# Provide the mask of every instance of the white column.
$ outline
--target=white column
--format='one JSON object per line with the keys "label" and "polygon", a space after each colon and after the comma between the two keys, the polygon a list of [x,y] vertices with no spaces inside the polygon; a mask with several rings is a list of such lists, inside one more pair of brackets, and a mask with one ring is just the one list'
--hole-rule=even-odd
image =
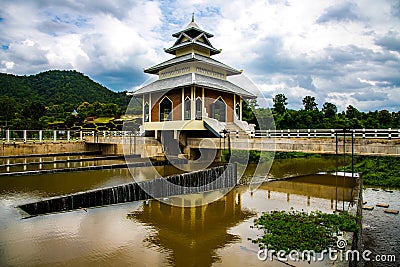
{"label": "white column", "polygon": [[9,144],[10,140],[10,130],[6,130],[6,135],[7,141]]}
{"label": "white column", "polygon": [[67,134],[67,141],[70,142],[70,132],[68,129]]}
{"label": "white column", "polygon": [[53,142],[56,143],[57,139],[57,133],[54,129],[53,134]]}
{"label": "white column", "polygon": [[39,142],[42,143],[43,137],[43,132],[41,129],[39,132]]}
{"label": "white column", "polygon": [[145,122],[145,118],[146,114],[145,113],[145,96],[143,93],[142,100],[142,126]]}
{"label": "white column", "polygon": [[237,114],[236,113],[236,94],[234,94],[233,109],[234,119],[236,115],[238,115],[239,118],[240,114]]}
{"label": "white column", "polygon": [[240,114],[239,119],[242,120],[242,110],[243,102],[242,104],[243,101],[241,97],[240,98]]}
{"label": "white column", "polygon": [[152,112],[152,104],[151,93],[149,93],[149,122],[153,121],[152,120],[151,116]]}
{"label": "white column", "polygon": [[24,142],[27,142],[27,130],[24,130],[23,132],[23,136]]}
{"label": "white column", "polygon": [[83,141],[83,131],[80,131],[80,141]]}

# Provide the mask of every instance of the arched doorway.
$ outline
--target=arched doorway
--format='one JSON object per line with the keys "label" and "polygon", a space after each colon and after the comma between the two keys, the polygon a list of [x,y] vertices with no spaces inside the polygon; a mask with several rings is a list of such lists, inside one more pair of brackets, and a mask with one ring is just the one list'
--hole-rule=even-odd
{"label": "arched doorway", "polygon": [[172,102],[168,97],[164,97],[162,101],[161,100],[159,108],[160,112],[160,121],[171,121],[172,119]]}
{"label": "arched doorway", "polygon": [[212,116],[213,118],[219,120],[217,121],[225,122],[226,120],[226,105],[222,98],[220,96],[212,105]]}

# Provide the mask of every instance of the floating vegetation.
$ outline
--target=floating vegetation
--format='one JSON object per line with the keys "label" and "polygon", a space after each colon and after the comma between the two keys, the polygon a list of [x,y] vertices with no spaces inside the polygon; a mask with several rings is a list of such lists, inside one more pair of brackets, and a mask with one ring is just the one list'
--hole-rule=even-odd
{"label": "floating vegetation", "polygon": [[261,249],[266,249],[278,251],[283,250],[288,253],[293,250],[301,251],[308,250],[312,250],[319,252],[334,246],[339,238],[337,236],[340,231],[354,232],[358,230],[358,226],[356,222],[356,216],[352,215],[347,212],[327,214],[319,211],[312,212],[309,214],[305,212],[299,212],[292,210],[288,212],[284,211],[277,211],[265,212],[258,218],[254,220],[254,225],[250,228],[256,228],[263,231],[263,236],[252,240],[253,243],[257,243]]}

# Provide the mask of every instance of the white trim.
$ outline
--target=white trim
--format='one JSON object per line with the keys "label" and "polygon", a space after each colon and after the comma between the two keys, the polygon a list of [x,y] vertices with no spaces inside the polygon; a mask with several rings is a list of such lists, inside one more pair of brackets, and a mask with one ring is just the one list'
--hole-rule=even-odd
{"label": "white trim", "polygon": [[215,103],[219,98],[223,101],[225,105],[227,105],[222,96],[218,96],[217,99],[215,99],[213,103]]}

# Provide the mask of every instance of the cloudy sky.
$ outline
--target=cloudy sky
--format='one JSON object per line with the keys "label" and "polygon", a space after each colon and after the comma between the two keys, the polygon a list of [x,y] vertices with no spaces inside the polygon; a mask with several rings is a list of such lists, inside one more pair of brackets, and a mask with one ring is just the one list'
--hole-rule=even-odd
{"label": "cloudy sky", "polygon": [[350,104],[364,111],[380,109],[400,111],[400,0],[325,1],[305,0],[270,1],[214,0],[143,1],[139,0],[66,0],[62,1],[42,0],[31,1],[21,0],[2,0],[0,4],[0,72],[16,74],[34,74],[51,69],[74,69],[115,91],[130,90],[144,83],[150,76],[143,73],[143,69],[170,58],[163,50],[173,44],[174,38],[170,35],[186,26],[191,18],[191,13],[195,12],[196,22],[205,30],[214,34],[211,43],[223,52],[214,58],[243,71],[257,86],[269,101],[276,93],[284,93],[288,98],[289,108],[302,108],[302,98],[307,95],[315,96],[320,109],[324,102],[333,102],[342,111]]}

